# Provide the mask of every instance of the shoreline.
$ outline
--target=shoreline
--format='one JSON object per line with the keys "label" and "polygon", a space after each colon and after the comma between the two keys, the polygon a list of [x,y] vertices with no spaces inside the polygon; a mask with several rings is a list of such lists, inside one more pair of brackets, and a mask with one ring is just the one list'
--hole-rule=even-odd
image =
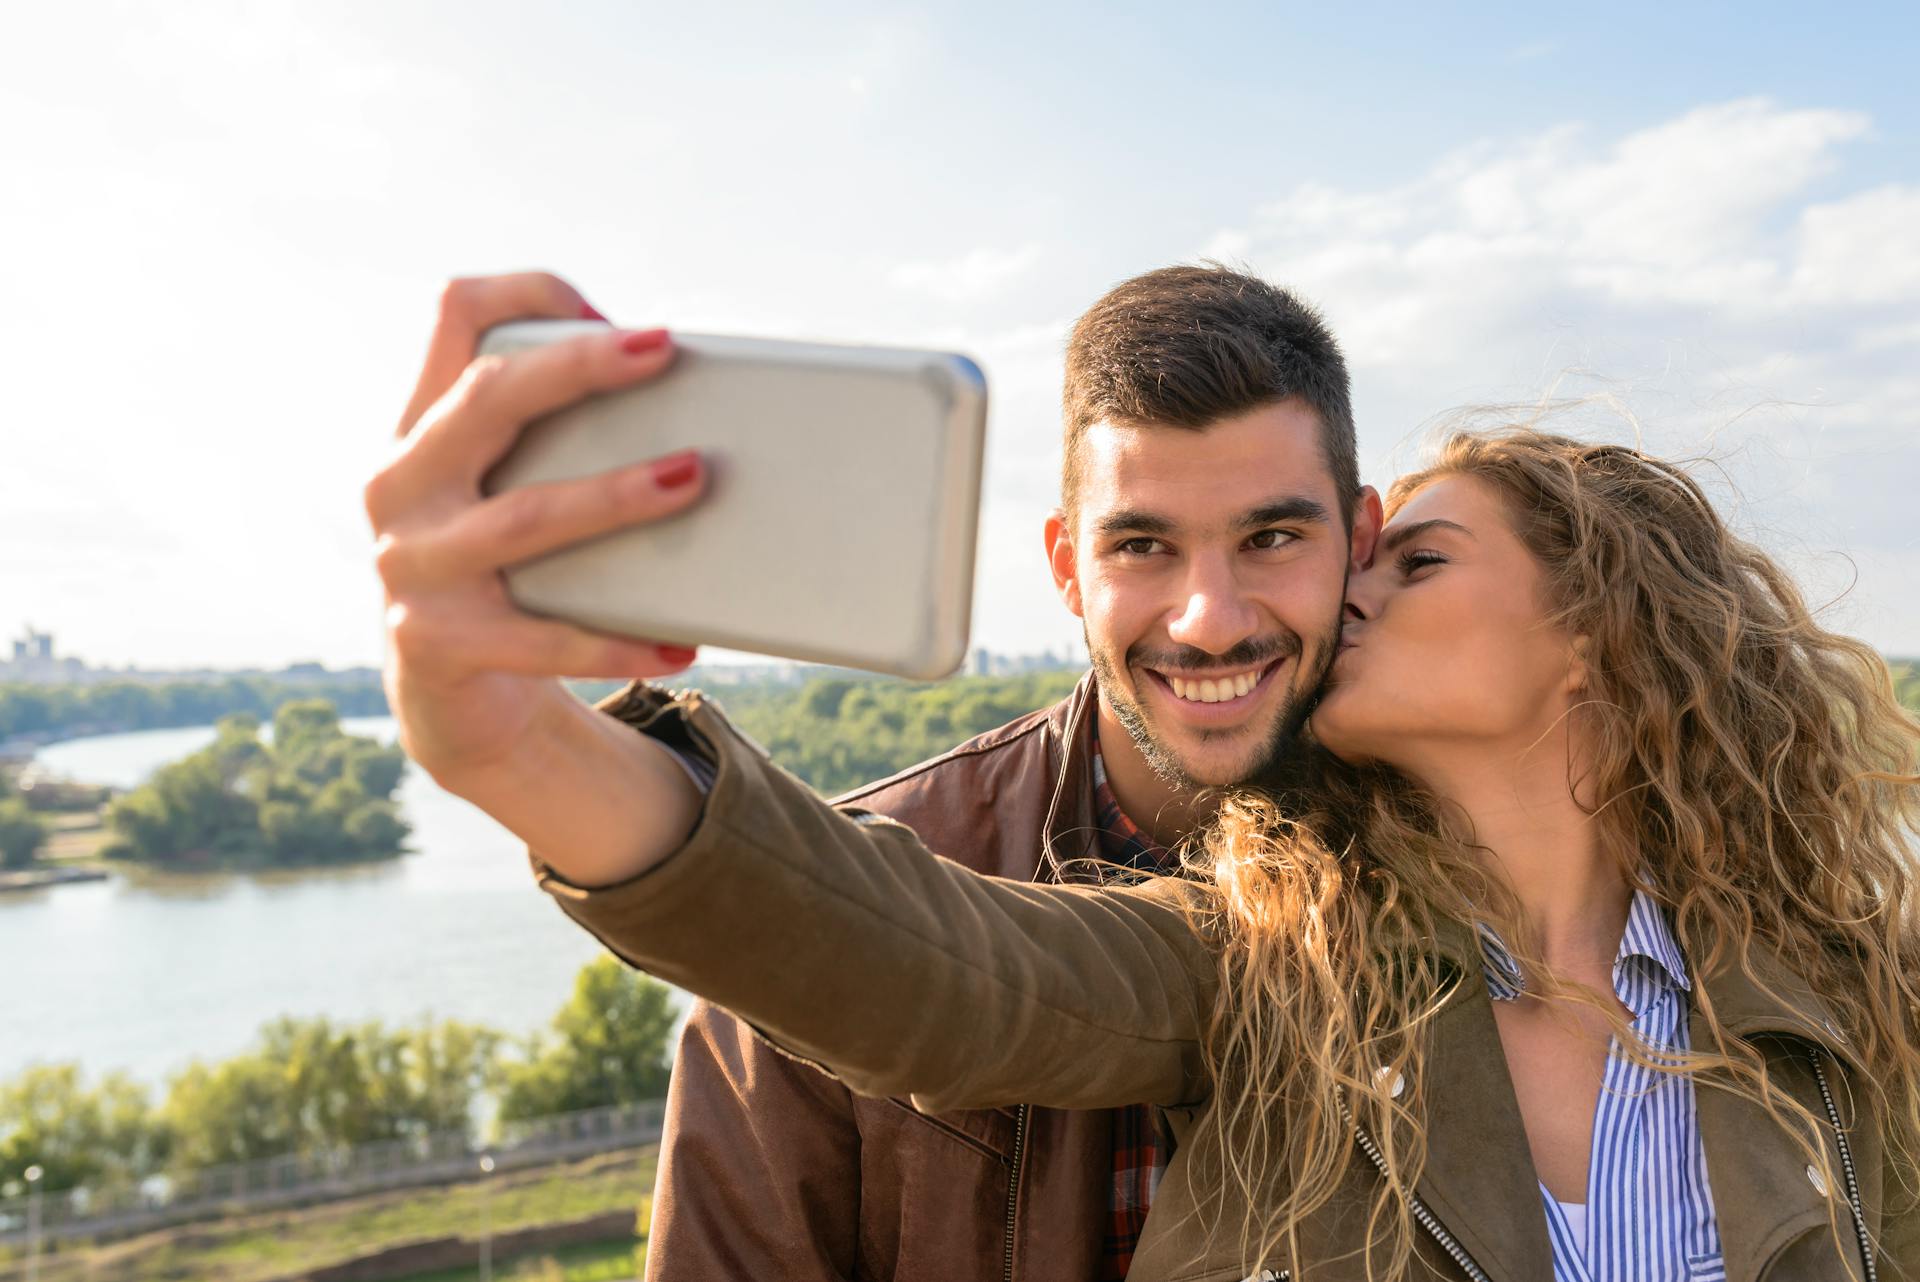
{"label": "shoreline", "polygon": [[93,867],[39,867],[27,869],[0,872],[0,894],[28,892],[62,884],[110,880],[111,873]]}

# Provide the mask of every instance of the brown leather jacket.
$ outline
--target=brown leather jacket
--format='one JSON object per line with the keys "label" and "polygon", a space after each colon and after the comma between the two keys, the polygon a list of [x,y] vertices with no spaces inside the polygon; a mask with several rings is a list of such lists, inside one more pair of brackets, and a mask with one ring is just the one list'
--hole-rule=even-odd
{"label": "brown leather jacket", "polygon": [[[654,1192],[648,1282],[716,1282],[775,1277],[811,1282],[845,1278],[977,1282],[986,1279],[1091,1279],[1097,1276],[1111,1181],[1110,1112],[1013,1107],[925,1114],[901,1098],[859,1098],[832,1077],[777,1051],[731,1015],[699,1001],[688,1020],[675,1061],[662,1157]],[[954,751],[839,799],[910,825],[933,850],[976,871],[1023,880],[1051,880],[1057,863],[1091,853],[1095,838],[1091,776],[1092,678],[1087,676],[1067,699],[972,740]]]}
{"label": "brown leather jacket", "polygon": [[[1170,877],[1124,887],[1057,886],[978,876],[931,854],[907,826],[827,806],[751,747],[698,694],[673,702],[641,691],[609,709],[635,727],[698,752],[717,765],[712,791],[686,846],[643,876],[591,891],[565,884],[535,856],[535,876],[565,910],[627,961],[738,1012],[779,1044],[830,1069],[859,1096],[902,1097],[926,1115],[1035,1104],[1092,1111],[1143,1100],[1156,1106],[1177,1144],[1133,1263],[1132,1282],[1232,1282],[1249,1277],[1286,1280],[1283,1261],[1248,1261],[1235,1234],[1209,1234],[1199,1213],[1219,1192],[1196,1153],[1211,1092],[1202,1050],[1219,967],[1192,914],[1205,888]],[[1869,1240],[1881,1278],[1920,1277],[1920,1181],[1895,1162],[1880,1119],[1862,1108],[1861,1065],[1820,999],[1775,956],[1752,950],[1753,979],[1736,964],[1696,975],[1726,1031],[1763,1052],[1772,1086],[1832,1121],[1805,1138],[1824,1154],[1819,1168],[1759,1106],[1723,1089],[1701,1089],[1697,1101],[1729,1282],[1842,1282],[1865,1277],[1859,1237]],[[1424,944],[1455,980],[1430,1025],[1425,1080],[1404,1083],[1427,1122],[1429,1156],[1412,1204],[1422,1226],[1412,1276],[1425,1282],[1544,1282],[1553,1272],[1537,1185],[1470,928],[1458,925]],[[1008,1157],[1017,1272],[1028,1277],[1088,1278],[1092,1266],[1071,1244],[1098,1241],[1098,1224],[1038,1199],[1051,1182],[1037,1145]],[[1366,1277],[1367,1205],[1379,1176],[1357,1161],[1330,1201],[1301,1225],[1307,1279],[1352,1282]],[[930,1207],[973,1190],[903,1189],[902,1204]],[[901,1249],[919,1252],[920,1222],[900,1225]],[[954,1246],[937,1214],[923,1236]],[[713,1222],[712,1230],[753,1233],[751,1222]],[[1695,1008],[1695,1044],[1709,1036]]]}

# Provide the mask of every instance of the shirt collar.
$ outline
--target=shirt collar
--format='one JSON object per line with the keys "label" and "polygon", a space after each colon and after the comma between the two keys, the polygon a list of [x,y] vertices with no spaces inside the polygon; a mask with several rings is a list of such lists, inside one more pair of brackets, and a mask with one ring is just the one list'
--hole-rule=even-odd
{"label": "shirt collar", "polygon": [[[1669,984],[1685,992],[1691,988],[1684,959],[1661,907],[1643,890],[1636,888],[1613,968],[1613,981],[1617,994],[1627,990],[1626,973],[1636,958],[1648,961]],[[1506,945],[1488,924],[1477,923],[1483,970],[1493,1000],[1513,1000],[1525,991],[1525,976]]]}
{"label": "shirt collar", "polygon": [[1175,865],[1170,853],[1156,842],[1121,810],[1108,782],[1097,732],[1092,737],[1091,769],[1095,816],[1101,827],[1101,844],[1106,862],[1141,871],[1170,872]]}

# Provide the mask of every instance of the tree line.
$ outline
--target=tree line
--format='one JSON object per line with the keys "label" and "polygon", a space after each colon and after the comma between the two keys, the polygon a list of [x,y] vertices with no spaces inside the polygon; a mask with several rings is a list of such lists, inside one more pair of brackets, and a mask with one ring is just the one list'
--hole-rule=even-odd
{"label": "tree line", "polygon": [[797,689],[740,688],[715,690],[713,696],[733,722],[784,767],[829,797],[897,772],[1022,715],[1056,702],[1072,690],[1080,673],[1063,669],[1008,677],[968,677],[928,684],[857,678],[818,678]]}
{"label": "tree line", "polygon": [[395,1027],[282,1017],[262,1027],[250,1049],[224,1061],[192,1064],[171,1079],[158,1098],[124,1073],[110,1072],[91,1084],[74,1061],[35,1065],[0,1085],[0,1196],[17,1193],[27,1167],[42,1166],[45,1189],[126,1187],[150,1176],[465,1129],[471,1134],[481,1102],[497,1104],[499,1120],[511,1121],[662,1098],[671,1066],[668,1040],[675,1018],[670,989],[605,954],[586,965],[547,1030],[521,1040],[480,1024],[448,1020]]}
{"label": "tree line", "polygon": [[234,677],[214,681],[155,684],[133,681],[59,685],[0,684],[0,742],[17,737],[52,738],[213,724],[227,714],[241,713],[268,720],[287,701],[325,695],[344,716],[380,716],[389,713],[384,693],[377,681],[320,685],[265,677]]}

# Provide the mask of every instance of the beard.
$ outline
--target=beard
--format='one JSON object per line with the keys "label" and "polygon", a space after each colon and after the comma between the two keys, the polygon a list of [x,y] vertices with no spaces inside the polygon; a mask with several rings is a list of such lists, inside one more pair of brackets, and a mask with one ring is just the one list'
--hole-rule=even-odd
{"label": "beard", "polygon": [[[1310,672],[1297,666],[1264,735],[1259,736],[1233,780],[1210,783],[1195,779],[1176,751],[1155,734],[1150,715],[1121,682],[1113,656],[1086,637],[1091,664],[1108,704],[1147,764],[1165,784],[1184,791],[1252,783],[1273,774],[1282,760],[1298,743],[1338,651],[1341,621],[1337,615],[1316,650],[1314,669]],[[1263,667],[1278,660],[1301,658],[1307,650],[1299,634],[1287,631],[1241,642],[1218,656],[1189,646],[1159,651],[1135,645],[1120,659],[1129,673],[1145,666],[1173,675],[1184,670]],[[1229,738],[1245,730],[1201,730],[1202,740]]]}

